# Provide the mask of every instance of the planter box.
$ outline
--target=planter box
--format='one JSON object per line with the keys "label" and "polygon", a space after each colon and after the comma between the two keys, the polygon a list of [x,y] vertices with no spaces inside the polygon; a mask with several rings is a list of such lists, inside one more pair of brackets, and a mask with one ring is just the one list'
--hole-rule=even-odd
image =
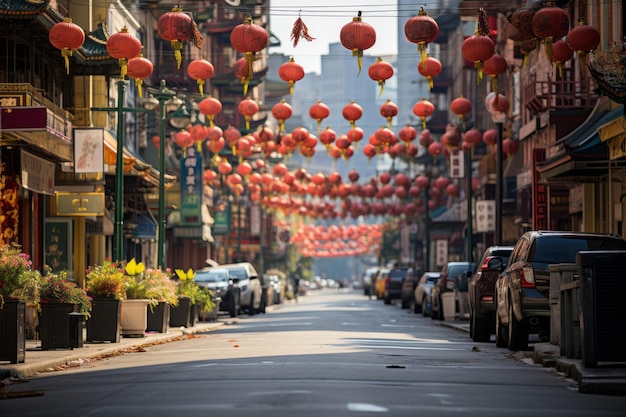
{"label": "planter box", "polygon": [[96,298],[92,300],[92,306],[91,317],[86,321],[87,333],[87,341],[107,342],[118,343],[120,340],[120,331],[121,301],[114,299]]}
{"label": "planter box", "polygon": [[193,320],[191,299],[182,297],[179,299],[179,303],[177,307],[170,306],[170,316],[169,325],[172,327],[191,327],[195,324],[195,320]]}
{"label": "planter box", "polygon": [[[41,303],[41,312],[39,321],[40,327],[41,349],[44,350],[62,348],[70,348],[82,346],[82,324],[85,321],[75,320],[71,320],[70,313],[74,313],[78,307],[74,304],[62,303]],[[77,340],[81,341],[80,346],[78,346]],[[80,337],[77,335],[80,331]],[[78,327],[80,321],[80,329]]]}
{"label": "planter box", "polygon": [[13,364],[21,363],[25,362],[25,302],[16,300],[6,300],[0,309],[0,361],[8,361]]}
{"label": "planter box", "polygon": [[215,305],[211,312],[200,312],[199,315],[199,320],[202,321],[215,321],[218,319],[219,307],[219,299],[218,301],[214,301]]}
{"label": "planter box", "polygon": [[150,332],[167,333],[170,319],[170,311],[171,307],[169,303],[165,302],[159,302],[158,306],[152,307],[148,307],[147,312],[147,326],[146,331]]}
{"label": "planter box", "polygon": [[124,337],[144,337],[147,326],[147,312],[149,301],[147,300],[133,300],[122,300],[121,313],[121,332]]}

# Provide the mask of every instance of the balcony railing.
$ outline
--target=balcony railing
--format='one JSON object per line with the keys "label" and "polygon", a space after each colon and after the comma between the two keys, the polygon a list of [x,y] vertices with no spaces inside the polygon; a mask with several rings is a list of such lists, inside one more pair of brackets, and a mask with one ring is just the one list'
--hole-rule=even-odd
{"label": "balcony railing", "polygon": [[573,110],[592,109],[598,99],[598,95],[593,90],[594,85],[592,77],[588,76],[581,80],[573,79],[570,69],[564,69],[564,76],[556,80],[538,80],[535,74],[528,77],[522,88],[522,102],[531,117],[541,112],[546,111]]}

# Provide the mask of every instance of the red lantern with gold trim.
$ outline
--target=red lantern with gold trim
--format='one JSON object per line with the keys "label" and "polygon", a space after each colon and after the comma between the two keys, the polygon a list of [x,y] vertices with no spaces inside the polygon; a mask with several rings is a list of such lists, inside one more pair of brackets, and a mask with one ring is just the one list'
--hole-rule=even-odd
{"label": "red lantern with gold trim", "polygon": [[477,33],[465,39],[462,44],[462,55],[467,60],[474,63],[474,65],[477,70],[477,79],[478,83],[482,79],[484,62],[493,56],[495,50],[495,46],[492,40],[487,36],[482,36]]}
{"label": "red lantern with gold trim", "polygon": [[546,55],[550,61],[552,58],[552,45],[555,41],[564,37],[568,33],[570,23],[568,13],[562,9],[554,6],[554,2],[548,2],[547,6],[535,12],[532,19],[532,30],[535,35],[540,38],[544,44]]}
{"label": "red lantern with gold trim", "polygon": [[408,41],[416,44],[421,57],[419,62],[423,62],[427,59],[426,54],[427,44],[435,41],[439,34],[439,28],[437,22],[426,13],[422,6],[417,16],[414,16],[407,20],[404,29],[405,35]]}
{"label": "red lantern with gold trim", "polygon": [[293,56],[289,61],[284,63],[279,67],[278,72],[279,76],[283,81],[288,82],[290,95],[294,94],[293,93],[295,83],[303,78],[305,74],[303,67],[299,64],[295,62]]}
{"label": "red lantern with gold trim", "polygon": [[367,23],[362,21],[362,13],[360,10],[356,18],[355,16],[351,22],[343,26],[340,32],[340,42],[345,48],[352,51],[352,56],[356,56],[358,60],[359,75],[362,69],[362,61],[363,51],[372,47],[376,41],[376,33],[373,27]]}
{"label": "red lantern with gold trim", "polygon": [[519,142],[511,139],[506,138],[508,139],[503,140],[502,145],[502,150],[509,158],[512,154],[516,153],[519,148]]}
{"label": "red lantern with gold trim", "polygon": [[194,139],[190,132],[186,130],[182,130],[175,134],[174,139],[175,143],[180,147],[184,149],[187,147],[192,146],[194,142]]}
{"label": "red lantern with gold trim", "polygon": [[371,64],[368,70],[368,74],[371,79],[377,82],[380,88],[379,93],[379,97],[381,96],[384,88],[385,81],[393,76],[394,72],[393,66],[389,63],[385,61],[380,57],[378,57],[376,62]]}
{"label": "red lantern with gold trim", "polygon": [[413,113],[420,118],[424,130],[426,127],[426,118],[430,116],[434,113],[435,109],[434,105],[430,102],[424,98],[415,104],[413,108]]}
{"label": "red lantern with gold trim", "polygon": [[565,41],[560,40],[552,43],[552,56],[551,60],[556,64],[557,69],[559,78],[563,78],[563,63],[572,59],[575,54]]}
{"label": "red lantern with gold trim", "polygon": [[123,27],[118,33],[111,35],[107,41],[106,46],[107,52],[114,58],[118,59],[121,69],[120,78],[124,80],[127,73],[127,66],[129,60],[136,57],[140,54],[142,46],[139,40],[134,36],[129,33],[127,28]]}
{"label": "red lantern with gold trim", "polygon": [[252,18],[249,14],[243,22],[235,27],[230,34],[230,42],[232,47],[239,52],[244,54],[244,57],[247,64],[247,77],[243,78],[244,84],[244,94],[247,94],[248,83],[252,76],[253,72],[253,63],[255,59],[255,54],[268,46],[269,36],[266,30],[262,27],[253,23]]}
{"label": "red lantern with gold trim", "polygon": [[460,120],[463,121],[465,115],[471,113],[472,107],[471,101],[464,97],[460,96],[452,101],[450,105],[450,109],[454,114],[458,115]]}
{"label": "red lantern with gold trim", "polygon": [[187,73],[192,79],[196,80],[199,88],[200,94],[201,96],[205,95],[203,89],[206,82],[205,80],[211,78],[214,73],[214,68],[212,64],[208,61],[204,59],[195,59],[188,64],[187,69]]}
{"label": "red lantern with gold trim", "polygon": [[73,51],[81,47],[85,40],[85,34],[81,27],[73,23],[72,18],[65,18],[63,22],[59,22],[52,27],[49,32],[49,41],[54,47],[61,50],[61,54],[64,59],[67,73],[69,75],[69,59],[72,55]]}
{"label": "red lantern with gold trim", "polygon": [[566,43],[572,51],[576,51],[578,55],[581,74],[584,77],[587,58],[587,54],[592,51],[596,50],[600,42],[600,32],[595,28],[586,24],[583,18],[579,18],[578,25],[571,29],[566,37]]}
{"label": "red lantern with gold trim", "polygon": [[380,108],[380,112],[381,116],[385,117],[387,121],[388,126],[391,130],[392,126],[392,118],[398,115],[399,110],[397,105],[388,99]]}
{"label": "red lantern with gold trim", "polygon": [[482,138],[484,143],[488,145],[494,145],[497,143],[498,137],[498,132],[494,129],[489,129],[484,132]]}
{"label": "red lantern with gold trim", "polygon": [[239,102],[237,108],[240,115],[244,116],[245,121],[246,125],[246,129],[249,130],[250,128],[250,121],[253,116],[258,113],[259,109],[258,105],[255,101],[250,98],[245,98]]}
{"label": "red lantern with gold trim", "polygon": [[309,108],[309,116],[317,121],[318,129],[318,133],[320,132],[322,120],[326,118],[330,115],[330,108],[319,100]]}
{"label": "red lantern with gold trim", "polygon": [[325,145],[327,152],[328,152],[330,145],[335,141],[337,136],[335,131],[330,128],[331,127],[326,127],[326,129],[322,131],[319,135],[319,139],[321,143]]}
{"label": "red lantern with gold trim", "polygon": [[491,80],[491,87],[493,92],[498,92],[497,76],[505,73],[508,68],[508,64],[504,57],[498,54],[494,54],[492,57],[486,60],[483,65],[483,72],[490,76]]}
{"label": "red lantern with gold trim", "polygon": [[407,124],[406,126],[401,129],[398,133],[399,138],[408,145],[410,143],[417,138],[417,130],[411,126]]}
{"label": "red lantern with gold trim", "polygon": [[148,78],[152,75],[153,71],[153,66],[152,62],[140,55],[139,57],[136,57],[129,60],[127,66],[127,73],[129,77],[135,79],[138,91],[138,94],[141,99],[142,95],[142,89],[143,79]]}
{"label": "red lantern with gold trim", "polygon": [[419,62],[417,67],[418,71],[422,76],[426,77],[429,87],[432,91],[434,84],[433,76],[434,77],[440,74],[442,70],[442,65],[440,61],[435,58],[431,57],[427,57],[426,60]]}
{"label": "red lantern with gold trim", "polygon": [[160,16],[157,22],[157,33],[164,41],[169,41],[174,51],[175,57],[177,64],[177,68],[180,69],[182,61],[182,56],[181,52],[184,41],[191,41],[200,50],[204,39],[197,27],[195,22],[190,14],[183,12],[183,9],[175,5],[171,11]]}
{"label": "red lantern with gold trim", "polygon": [[343,117],[350,122],[351,129],[356,126],[356,121],[362,117],[363,112],[362,107],[353,101],[352,101],[347,105],[343,107],[342,113]]}
{"label": "red lantern with gold trim", "polygon": [[272,109],[272,116],[279,121],[279,133],[282,133],[284,130],[284,122],[292,116],[292,108],[283,98],[279,103],[275,104]]}
{"label": "red lantern with gold trim", "polygon": [[200,101],[198,105],[199,111],[207,117],[209,121],[210,127],[214,126],[214,117],[222,111],[222,106],[221,102],[217,99],[211,96],[210,96]]}

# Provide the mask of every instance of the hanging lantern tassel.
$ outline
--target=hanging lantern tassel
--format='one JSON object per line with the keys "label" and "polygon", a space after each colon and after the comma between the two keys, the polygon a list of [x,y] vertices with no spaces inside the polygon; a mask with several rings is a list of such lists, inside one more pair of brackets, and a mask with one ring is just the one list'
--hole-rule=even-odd
{"label": "hanging lantern tassel", "polygon": [[474,65],[477,71],[477,85],[478,83],[479,85],[483,78],[483,65],[482,61],[475,61]]}
{"label": "hanging lantern tassel", "polygon": [[253,63],[255,59],[255,53],[253,52],[245,52],[244,54],[247,65],[247,74],[242,80],[244,87],[243,94],[245,95],[247,94],[249,81],[252,77],[253,73]]}
{"label": "hanging lantern tassel", "polygon": [[197,82],[197,84],[199,88],[200,95],[203,96],[203,91],[205,83],[205,80],[203,79],[198,79]]}
{"label": "hanging lantern tassel", "polygon": [[72,49],[68,48],[63,48],[61,52],[63,59],[64,57],[65,67],[68,75],[69,75],[70,63],[69,58],[72,57],[73,53]]}
{"label": "hanging lantern tassel", "polygon": [[418,50],[420,53],[420,63],[423,64],[426,62],[427,56],[427,46],[426,42],[420,42],[417,44]]}
{"label": "hanging lantern tassel", "polygon": [[549,61],[552,61],[552,45],[554,38],[550,36],[544,39],[544,46],[546,55]]}
{"label": "hanging lantern tassel", "polygon": [[181,51],[183,46],[182,41],[175,39],[170,42],[171,46],[172,46],[177,64],[177,68],[180,69],[182,61],[182,56]]}
{"label": "hanging lantern tassel", "polygon": [[431,91],[434,86],[434,81],[432,76],[428,76],[426,77],[429,88]]}
{"label": "hanging lantern tassel", "polygon": [[249,130],[250,128],[250,119],[251,119],[249,115],[245,115],[244,117],[246,125],[246,129]]}
{"label": "hanging lantern tassel", "polygon": [[426,128],[426,118],[424,117],[420,117],[422,124],[422,129],[425,130]]}
{"label": "hanging lantern tassel", "polygon": [[497,92],[498,90],[498,86],[497,75],[490,75],[491,81],[491,87],[493,92]]}
{"label": "hanging lantern tassel", "polygon": [[380,98],[383,92],[385,83],[385,80],[382,80],[382,79],[378,81],[378,84],[380,88],[378,98]]}
{"label": "hanging lantern tassel", "polygon": [[127,74],[127,64],[128,62],[126,58],[121,58],[119,59],[120,71],[120,77],[122,80],[125,79],[125,78]]}
{"label": "hanging lantern tassel", "polygon": [[137,87],[139,98],[142,98],[142,89],[143,79],[141,78],[135,78],[135,80]]}

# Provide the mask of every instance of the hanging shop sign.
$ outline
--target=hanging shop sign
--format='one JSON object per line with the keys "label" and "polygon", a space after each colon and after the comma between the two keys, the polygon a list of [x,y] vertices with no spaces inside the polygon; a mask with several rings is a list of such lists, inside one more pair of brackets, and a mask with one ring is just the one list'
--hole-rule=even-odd
{"label": "hanging shop sign", "polygon": [[185,149],[185,155],[181,160],[181,226],[191,226],[200,225],[202,217],[201,212],[201,206],[203,197],[202,176],[202,156],[195,146],[190,146]]}
{"label": "hanging shop sign", "polygon": [[103,192],[74,192],[70,193],[60,192],[56,192],[56,216],[103,216],[105,211],[105,196]]}
{"label": "hanging shop sign", "polygon": [[43,158],[34,155],[22,149],[20,153],[21,173],[22,186],[27,189],[33,192],[50,195],[54,195],[55,177],[55,164]]}

